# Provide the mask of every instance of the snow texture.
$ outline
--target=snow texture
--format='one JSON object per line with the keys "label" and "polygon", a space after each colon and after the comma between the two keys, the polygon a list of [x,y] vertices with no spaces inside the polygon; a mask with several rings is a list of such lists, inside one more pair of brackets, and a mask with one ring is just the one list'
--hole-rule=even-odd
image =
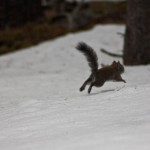
{"label": "snow texture", "polygon": [[81,85],[90,74],[89,68],[85,57],[75,49],[76,44],[81,41],[85,42],[94,48],[97,53],[99,59],[99,63],[110,64],[115,58],[106,55],[100,52],[100,48],[104,48],[112,52],[122,54],[123,40],[121,36],[117,34],[119,32],[124,33],[124,26],[108,25],[106,26],[97,26],[91,30],[73,34],[69,34],[63,37],[50,41],[46,42],[22,51],[0,57],[0,149],[3,150],[150,150],[150,65],[133,67],[125,67],[125,72],[122,76],[127,82],[126,84],[117,82],[107,82],[102,88],[93,88],[91,94],[87,94],[87,89],[82,92],[78,92]]}

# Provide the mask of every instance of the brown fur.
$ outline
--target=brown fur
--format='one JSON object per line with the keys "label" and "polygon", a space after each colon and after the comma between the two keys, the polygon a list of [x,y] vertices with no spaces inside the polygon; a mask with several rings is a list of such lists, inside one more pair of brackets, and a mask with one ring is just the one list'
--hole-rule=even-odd
{"label": "brown fur", "polygon": [[[110,65],[108,65],[102,68],[95,70],[97,71],[92,72],[90,76],[83,84],[80,89],[80,91],[83,91],[88,83],[90,85],[88,91],[89,95],[91,91],[91,90],[93,86],[98,87],[99,87],[103,86],[106,81],[111,81],[109,80],[121,82],[127,83],[126,82],[123,78],[122,80],[121,74],[124,72],[124,68],[122,64],[118,61],[119,62],[113,61],[114,62]],[[87,45],[84,43],[79,43],[79,45],[77,47],[78,50],[82,52],[85,56],[89,58],[91,54],[89,56],[88,51],[90,47],[90,53],[92,53],[96,54],[92,48]],[[92,64],[92,61],[97,61],[93,59],[92,60],[88,59],[87,59]],[[89,65],[91,67],[93,67],[93,65]],[[85,51],[81,51],[82,49]],[[97,57],[98,56],[94,57],[97,58]],[[84,46],[86,45],[86,47]],[[95,65],[95,62],[94,63]],[[91,69],[92,71],[92,68]]]}

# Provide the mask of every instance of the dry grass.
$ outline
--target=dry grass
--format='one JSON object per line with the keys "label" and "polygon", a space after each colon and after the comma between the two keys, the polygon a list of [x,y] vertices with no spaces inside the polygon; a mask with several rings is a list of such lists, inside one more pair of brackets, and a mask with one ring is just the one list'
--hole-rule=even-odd
{"label": "dry grass", "polygon": [[28,47],[32,45],[38,44],[39,42],[54,38],[55,38],[66,33],[68,31],[64,29],[64,28],[59,25],[51,25],[45,22],[46,23],[42,22],[44,23],[31,23],[23,27],[12,29],[13,28],[7,29],[5,30],[0,32],[0,54],[3,54],[16,51],[16,50]]}

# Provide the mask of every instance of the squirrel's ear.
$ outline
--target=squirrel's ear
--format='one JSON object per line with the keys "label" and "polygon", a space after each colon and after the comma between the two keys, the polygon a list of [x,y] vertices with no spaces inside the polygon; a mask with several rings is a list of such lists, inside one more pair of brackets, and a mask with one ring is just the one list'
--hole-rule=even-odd
{"label": "squirrel's ear", "polygon": [[115,62],[117,61],[113,61],[113,64],[117,63]]}

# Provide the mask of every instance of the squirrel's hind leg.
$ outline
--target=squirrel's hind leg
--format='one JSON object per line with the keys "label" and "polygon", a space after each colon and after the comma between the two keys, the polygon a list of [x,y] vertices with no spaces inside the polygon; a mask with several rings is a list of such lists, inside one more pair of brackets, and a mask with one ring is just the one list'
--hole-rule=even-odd
{"label": "squirrel's hind leg", "polygon": [[80,91],[83,91],[85,89],[86,85],[91,83],[92,81],[91,75],[83,84],[80,88]]}
{"label": "squirrel's hind leg", "polygon": [[91,90],[94,85],[94,83],[91,83],[88,89],[88,94],[90,94]]}

